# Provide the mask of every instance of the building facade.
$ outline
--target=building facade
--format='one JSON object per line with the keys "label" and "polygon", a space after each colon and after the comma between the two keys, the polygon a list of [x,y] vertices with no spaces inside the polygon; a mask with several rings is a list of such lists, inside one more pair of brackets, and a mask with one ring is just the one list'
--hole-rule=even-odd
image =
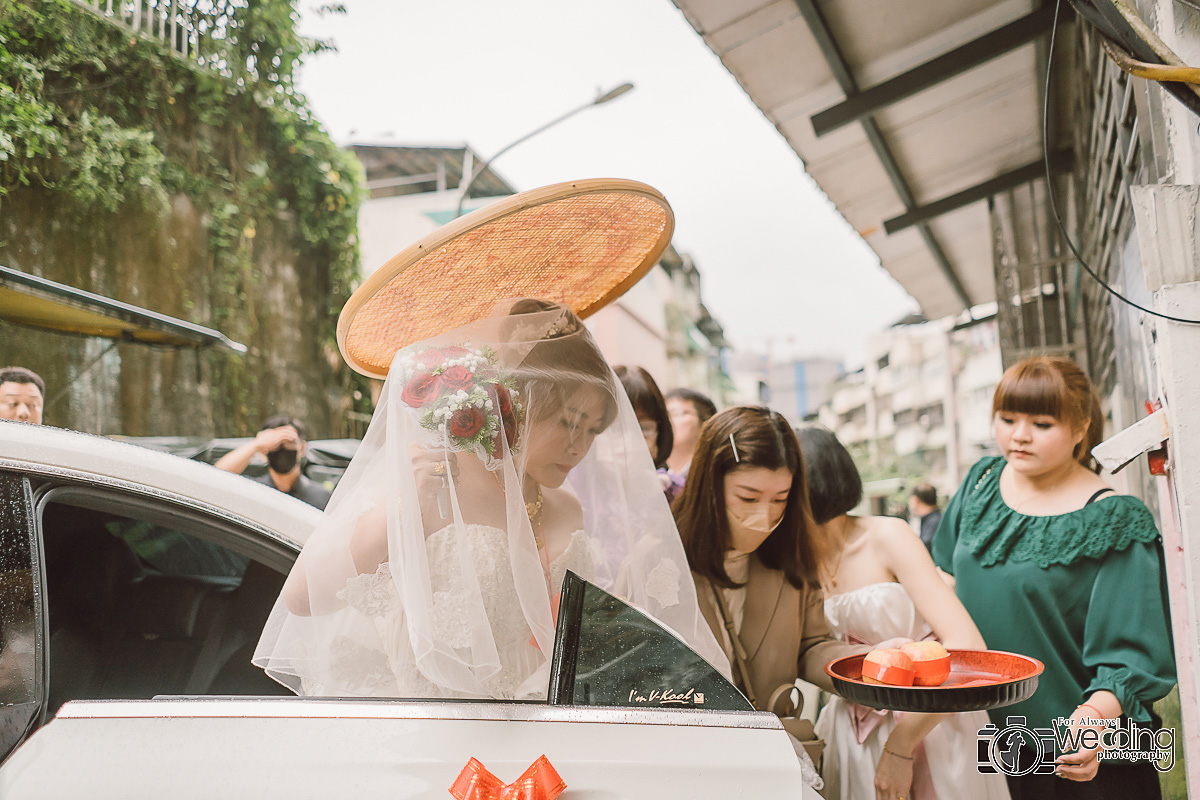
{"label": "building facade", "polygon": [[910,485],[922,480],[932,483],[942,493],[952,493],[970,465],[992,449],[990,398],[1003,371],[995,317],[956,326],[953,319],[900,323],[869,339],[864,366],[841,377],[831,388],[828,401],[819,409],[818,420],[835,433],[846,446],[855,452],[868,478],[887,479],[898,478]]}

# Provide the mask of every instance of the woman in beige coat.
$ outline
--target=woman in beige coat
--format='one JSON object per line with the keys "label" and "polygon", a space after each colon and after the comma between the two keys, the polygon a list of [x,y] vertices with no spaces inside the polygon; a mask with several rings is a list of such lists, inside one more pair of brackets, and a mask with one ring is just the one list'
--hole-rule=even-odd
{"label": "woman in beige coat", "polygon": [[757,708],[766,709],[772,694],[802,678],[830,692],[834,689],[823,668],[830,660],[867,651],[867,647],[842,643],[832,638],[824,613],[817,567],[819,560],[807,493],[804,467],[795,434],[785,419],[766,408],[737,406],[710,418],[700,434],[687,484],[673,508],[695,581],[701,610],[732,662],[735,682]]}

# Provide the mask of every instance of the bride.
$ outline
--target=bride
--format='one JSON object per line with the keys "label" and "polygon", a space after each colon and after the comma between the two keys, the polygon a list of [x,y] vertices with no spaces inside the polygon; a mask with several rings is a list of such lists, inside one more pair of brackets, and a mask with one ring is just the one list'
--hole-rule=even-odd
{"label": "bride", "polygon": [[302,551],[268,621],[253,660],[273,678],[301,695],[445,698],[545,698],[559,589],[567,569],[620,596],[665,624],[726,675],[729,666],[700,613],[677,532],[658,484],[633,410],[587,329],[567,307],[535,299],[504,302],[491,316],[396,351],[369,430],[316,529]]}

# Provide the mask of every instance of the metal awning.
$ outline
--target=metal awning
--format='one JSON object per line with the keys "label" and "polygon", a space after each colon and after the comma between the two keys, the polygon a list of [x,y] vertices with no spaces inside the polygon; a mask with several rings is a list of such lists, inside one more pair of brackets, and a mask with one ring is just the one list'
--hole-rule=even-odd
{"label": "metal awning", "polygon": [[240,354],[248,352],[245,345],[232,341],[218,331],[74,288],[0,265],[0,320],[14,324],[57,332],[162,346],[195,348],[219,345]]}
{"label": "metal awning", "polygon": [[[1046,40],[1053,18],[1053,5],[1035,0],[748,0],[672,0],[802,160],[810,174],[930,319],[995,300],[992,235],[985,198],[1041,175],[1041,96]],[[1069,154],[1056,153],[1051,169],[1070,169]]]}

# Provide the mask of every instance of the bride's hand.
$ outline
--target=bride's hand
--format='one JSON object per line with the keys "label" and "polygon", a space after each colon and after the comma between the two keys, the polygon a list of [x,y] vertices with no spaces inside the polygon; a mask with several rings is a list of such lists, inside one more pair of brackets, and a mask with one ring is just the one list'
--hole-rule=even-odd
{"label": "bride's hand", "polygon": [[[410,451],[414,477],[418,494],[422,499],[435,497],[438,492],[447,488],[449,479],[457,479],[460,472],[455,454],[439,450],[432,450],[413,444]],[[447,475],[447,460],[449,464],[449,475]]]}

